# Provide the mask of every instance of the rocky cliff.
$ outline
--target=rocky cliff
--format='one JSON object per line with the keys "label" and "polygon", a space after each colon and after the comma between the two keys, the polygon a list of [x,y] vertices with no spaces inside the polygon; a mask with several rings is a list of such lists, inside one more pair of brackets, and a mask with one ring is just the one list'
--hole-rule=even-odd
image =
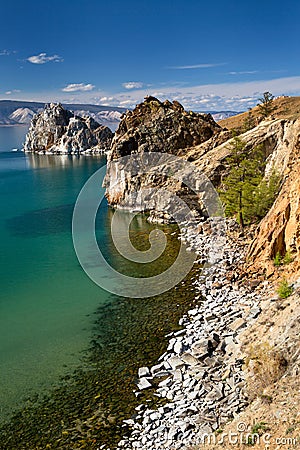
{"label": "rocky cliff", "polygon": [[284,181],[280,192],[272,207],[266,216],[259,225],[257,229],[255,238],[249,249],[248,256],[248,261],[256,267],[254,268],[264,267],[269,276],[274,270],[273,260],[278,252],[282,258],[288,252],[291,254],[294,260],[290,268],[296,277],[300,270],[300,167],[299,161],[300,153],[300,119],[292,121],[288,121],[285,125],[285,133],[281,134],[284,137],[281,148],[278,141],[276,149],[270,157],[270,163],[273,163],[283,175]]}
{"label": "rocky cliff", "polygon": [[162,102],[153,97],[146,97],[144,102],[140,104],[132,111],[128,111],[121,121],[114,138],[110,155],[110,160],[136,152],[153,152],[158,151],[178,154],[180,150],[197,145],[209,139],[216,133],[220,131],[220,127],[215,122],[210,114],[203,114],[185,111],[182,105],[176,101],[172,103],[168,101]]}
{"label": "rocky cliff", "polygon": [[109,128],[98,123],[90,117],[82,117],[76,116],[70,111],[63,108],[61,104],[57,104],[51,103],[50,105],[46,105],[43,111],[35,115],[31,122],[30,128],[25,140],[24,149],[25,152],[31,152],[54,154],[104,153],[110,146],[113,134]]}
{"label": "rocky cliff", "polygon": [[[183,192],[181,183],[174,183],[166,175],[161,173],[161,161],[147,166],[147,170],[137,167],[139,156],[153,152],[166,153],[181,157],[187,148],[196,146],[210,139],[222,131],[210,114],[203,114],[185,111],[181,104],[176,101],[172,103],[168,101],[162,102],[153,97],[146,97],[145,101],[137,106],[133,111],[128,111],[122,119],[113,139],[111,149],[108,153],[108,164],[107,175],[105,180],[106,194],[109,203],[115,207],[121,208],[132,209],[137,198],[137,193],[141,188],[162,187],[166,186],[175,193]],[[159,205],[152,195],[139,204],[139,209],[143,211],[148,210],[162,210],[164,201]],[[115,162],[121,157],[128,157],[120,162]],[[162,213],[165,219],[169,219],[168,214]],[[194,198],[191,203],[196,203]]]}
{"label": "rocky cliff", "polygon": [[[149,97],[132,111],[126,113],[122,120],[113,140],[111,149],[108,153],[108,169],[105,182],[108,202],[114,207],[132,209],[137,197],[135,193],[143,188],[150,187],[166,187],[174,193],[179,194],[186,202],[187,198],[193,209],[201,209],[196,198],[186,194],[184,186],[179,183],[175,184],[168,178],[163,175],[157,165],[143,172],[136,167],[138,156],[150,152],[156,152],[169,153],[194,163],[198,169],[210,179],[216,187],[220,184],[224,175],[228,173],[229,167],[227,161],[228,157],[231,153],[232,133],[216,124],[210,115],[200,114],[185,111],[179,103],[161,102],[155,98]],[[239,136],[246,144],[247,149],[251,149],[258,145],[262,145],[267,159],[266,173],[274,169],[284,176],[295,150],[295,145],[299,131],[299,121],[295,119],[279,119],[267,119],[251,130]],[[140,205],[141,210],[159,210],[163,206],[151,198],[144,200],[144,206]],[[126,162],[116,162],[118,158],[127,156]],[[168,219],[167,214],[162,214],[161,219]]]}

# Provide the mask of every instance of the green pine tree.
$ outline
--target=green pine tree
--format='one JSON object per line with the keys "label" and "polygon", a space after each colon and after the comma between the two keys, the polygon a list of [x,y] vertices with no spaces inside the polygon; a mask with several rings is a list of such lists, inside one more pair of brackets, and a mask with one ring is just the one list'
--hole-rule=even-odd
{"label": "green pine tree", "polygon": [[279,192],[281,182],[281,178],[274,169],[268,177],[264,177],[266,161],[266,154],[261,145],[254,148],[247,148],[246,143],[242,141],[239,137],[234,137],[231,147],[231,155],[227,160],[230,167],[230,173],[222,180],[222,189],[220,192],[220,196],[225,208],[226,215],[231,216],[235,216],[242,227],[248,224],[262,219],[270,208]]}
{"label": "green pine tree", "polygon": [[269,176],[262,179],[258,186],[256,190],[254,202],[252,206],[252,216],[253,220],[261,220],[273,204],[279,192],[281,185],[281,177],[274,169]]}
{"label": "green pine tree", "polygon": [[231,216],[236,216],[239,223],[243,228],[247,221],[248,223],[251,216],[251,210],[253,203],[256,190],[262,180],[265,163],[264,153],[261,146],[252,149],[248,149],[245,143],[238,137],[234,137],[231,149],[231,155],[227,160],[231,169],[229,174],[223,181],[223,186],[224,190],[220,192],[221,199],[225,205],[225,214]]}
{"label": "green pine tree", "polygon": [[247,115],[244,120],[243,123],[242,128],[242,132],[246,132],[252,129],[256,126],[255,118],[254,117],[251,109],[249,107]]}
{"label": "green pine tree", "polygon": [[263,97],[259,98],[259,102],[258,107],[263,118],[267,118],[269,116],[276,110],[276,106],[274,106],[274,97],[269,91],[263,93]]}

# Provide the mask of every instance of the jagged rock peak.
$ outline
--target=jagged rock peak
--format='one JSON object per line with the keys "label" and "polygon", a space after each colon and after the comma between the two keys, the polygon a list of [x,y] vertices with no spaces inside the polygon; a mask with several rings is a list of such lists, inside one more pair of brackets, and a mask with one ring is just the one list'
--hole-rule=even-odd
{"label": "jagged rock peak", "polygon": [[[177,156],[184,157],[188,152],[188,148],[201,144],[220,134],[222,129],[213,119],[210,114],[202,114],[184,110],[183,106],[177,101],[171,102],[167,100],[163,102],[154,97],[147,97],[132,111],[128,111],[123,117],[114,137],[111,148],[107,155],[108,165],[104,184],[106,188],[106,196],[109,203],[115,207],[129,210],[152,211],[163,211],[166,198],[160,196],[161,201],[155,200],[153,196],[142,201],[137,206],[136,193],[151,186],[161,187],[173,182],[160,174],[160,163],[152,160],[152,164],[147,173],[137,167],[138,155],[142,156],[150,152],[168,153]],[[196,195],[184,200],[189,201],[193,210],[198,204],[198,199]],[[177,192],[182,184],[174,182],[173,191]],[[163,220],[171,220],[165,214]],[[123,160],[118,158],[128,156]]]}
{"label": "jagged rock peak", "polygon": [[101,125],[92,118],[88,116],[81,117],[77,116],[72,112],[63,108],[60,103],[51,103],[45,105],[44,110],[33,117],[31,123],[25,142],[24,147],[24,152],[32,152],[53,154],[92,153],[102,153],[108,150],[110,146],[113,134],[108,127]]}
{"label": "jagged rock peak", "polygon": [[170,102],[169,99],[163,102],[152,96],[147,96],[143,102],[137,105],[133,111],[128,111],[123,116],[114,138],[112,146],[111,158],[114,158],[130,154],[134,151],[160,151],[177,154],[179,150],[189,147],[197,145],[207,140],[220,131],[221,127],[215,122],[210,114],[197,113],[190,111],[185,111],[182,105],[177,101]]}

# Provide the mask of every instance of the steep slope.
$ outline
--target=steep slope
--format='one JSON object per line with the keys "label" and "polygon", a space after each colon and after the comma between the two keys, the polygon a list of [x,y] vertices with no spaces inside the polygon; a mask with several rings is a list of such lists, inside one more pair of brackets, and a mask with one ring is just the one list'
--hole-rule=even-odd
{"label": "steep slope", "polygon": [[[258,145],[262,145],[265,154],[267,158],[267,163],[266,172],[268,172],[273,168],[281,172],[285,170],[289,162],[290,154],[293,150],[295,138],[299,125],[298,121],[277,119],[279,120],[266,120],[262,122],[256,127],[249,131],[240,135],[239,138],[246,143],[246,148],[251,149]],[[188,160],[193,161],[211,180],[215,185],[219,184],[224,174],[226,174],[229,168],[227,165],[226,160],[231,153],[232,135],[229,131],[221,131],[223,132],[198,146],[187,149],[185,156]]]}
{"label": "steep slope", "polygon": [[278,252],[283,257],[287,251],[292,255],[294,259],[293,263],[289,267],[290,271],[293,272],[295,277],[299,276],[300,264],[300,167],[299,161],[300,151],[300,118],[290,124],[290,140],[286,142],[286,147],[279,150],[272,155],[272,159],[284,176],[284,182],[279,195],[269,212],[260,224],[257,230],[255,238],[249,250],[248,256],[249,262],[264,266],[269,274],[274,271],[273,260]]}
{"label": "steep slope", "polygon": [[[275,109],[272,115],[273,118],[278,119],[284,119],[289,120],[294,119],[298,117],[300,113],[300,97],[294,97],[282,96],[274,99],[274,105]],[[218,122],[220,126],[230,129],[238,129],[242,127],[244,122],[247,118],[248,112],[243,112],[243,113],[221,120]],[[251,112],[255,120],[257,125],[261,119],[261,114],[259,109],[257,106],[253,108],[252,107]]]}
{"label": "steep slope", "polygon": [[44,110],[33,117],[30,128],[25,140],[24,149],[25,152],[32,152],[54,154],[66,154],[87,152],[92,153],[101,153],[105,151],[109,148],[113,134],[109,128],[101,125],[90,117],[83,117],[74,116],[72,112],[65,109],[59,104],[46,105]]}

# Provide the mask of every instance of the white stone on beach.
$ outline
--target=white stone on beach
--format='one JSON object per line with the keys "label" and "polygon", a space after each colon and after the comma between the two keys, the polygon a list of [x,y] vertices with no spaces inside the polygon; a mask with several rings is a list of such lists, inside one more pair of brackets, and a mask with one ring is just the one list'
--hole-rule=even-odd
{"label": "white stone on beach", "polygon": [[150,376],[150,372],[148,367],[142,367],[138,369],[138,377],[140,378],[146,376]]}
{"label": "white stone on beach", "polygon": [[152,387],[152,385],[148,380],[147,378],[143,377],[141,377],[137,385],[138,389],[142,390]]}

